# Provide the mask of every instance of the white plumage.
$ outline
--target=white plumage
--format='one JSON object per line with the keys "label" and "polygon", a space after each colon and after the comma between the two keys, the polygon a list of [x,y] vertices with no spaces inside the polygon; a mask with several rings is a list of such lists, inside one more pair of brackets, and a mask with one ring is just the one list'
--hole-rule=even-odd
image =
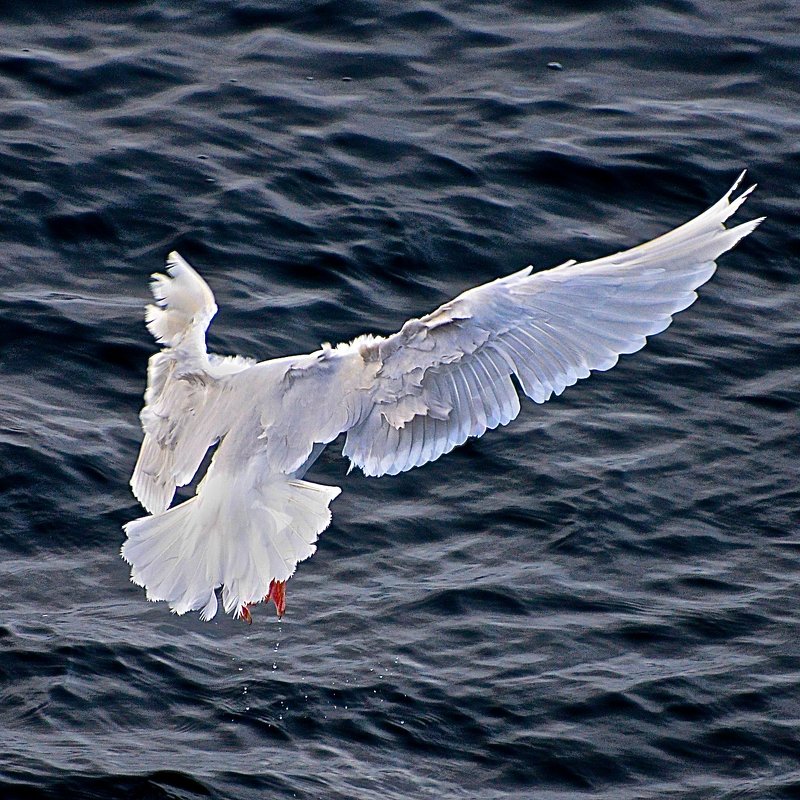
{"label": "white plumage", "polygon": [[[469,290],[425,317],[408,321],[390,337],[366,336],[310,354],[257,363],[240,357],[221,357],[206,353],[205,332],[217,309],[211,289],[186,261],[174,252],[167,258],[167,275],[154,275],[152,288],[156,303],[147,307],[146,324],[163,349],[150,358],[142,421],[144,439],[131,482],[134,493],[150,514],[127,524],[122,556],[132,565],[131,580],[146,588],[149,600],[166,600],[177,614],[199,609],[204,620],[216,615],[218,588],[226,611],[249,619],[248,606],[272,595],[273,584],[283,585],[300,561],[313,554],[317,537],[330,524],[329,504],[341,490],[301,480],[324,445],[346,431],[344,454],[369,477],[398,473],[433,460],[467,440],[514,419],[521,409],[513,375],[527,396],[540,404],[592,372],[611,369],[621,354],[634,353],[696,299],[695,290],[713,275],[716,258],[757,227],[760,218],[728,229],[722,224],[736,212],[754,187],[730,200],[742,177],[721,200],[693,220],[652,241],[626,251],[584,263],[571,262],[533,275],[532,267]],[[210,446],[220,443],[194,498],[169,509],[176,488],[192,480]]]}

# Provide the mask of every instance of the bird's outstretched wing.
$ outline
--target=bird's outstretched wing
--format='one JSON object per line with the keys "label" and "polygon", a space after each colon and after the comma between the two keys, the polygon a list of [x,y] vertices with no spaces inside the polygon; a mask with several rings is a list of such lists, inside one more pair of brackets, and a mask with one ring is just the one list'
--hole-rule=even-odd
{"label": "bird's outstretched wing", "polygon": [[515,419],[521,408],[512,375],[529,398],[541,404],[595,370],[609,370],[622,354],[634,353],[645,345],[647,337],[667,329],[673,315],[689,306],[697,297],[695,290],[714,274],[715,259],[756,228],[761,219],[726,228],[724,222],[736,212],[754,186],[731,200],[742,176],[725,196],[698,217],[656,239],[623,252],[583,263],[570,262],[532,275],[532,267],[469,290],[425,317],[408,321],[399,332],[386,338],[368,337],[307,357],[286,374],[280,420],[264,420],[265,438],[287,443],[276,459],[287,472],[305,458],[313,442],[328,442],[342,431],[348,431],[343,453],[367,475],[396,474],[433,460],[470,438]]}
{"label": "bird's outstretched wing", "polygon": [[149,331],[164,348],[149,359],[145,403],[140,416],[145,435],[131,481],[134,494],[149,512],[158,513],[168,508],[177,486],[185,485],[192,479],[208,449],[226,430],[226,419],[217,402],[221,378],[247,368],[254,362],[238,357],[221,357],[206,353],[205,332],[217,309],[212,292],[206,283],[178,253],[172,251],[167,260],[167,275],[155,274],[151,286],[156,303],[147,307],[145,319]]}

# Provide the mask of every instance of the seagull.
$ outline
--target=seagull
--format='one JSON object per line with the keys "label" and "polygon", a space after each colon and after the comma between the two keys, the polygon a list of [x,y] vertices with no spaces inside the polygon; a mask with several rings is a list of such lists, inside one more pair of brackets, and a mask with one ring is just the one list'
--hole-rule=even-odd
{"label": "seagull", "polygon": [[[316,352],[258,362],[239,356],[222,356],[206,352],[206,331],[218,308],[208,283],[176,252],[169,253],[165,274],[154,274],[151,288],[156,302],[146,307],[145,324],[162,349],[149,359],[141,421],[144,436],[131,481],[132,492],[149,513],[126,524],[121,556],[131,565],[131,582],[145,588],[148,601],[165,601],[176,615],[198,610],[203,621],[215,618],[220,600],[226,613],[250,623],[253,604],[274,602],[278,617],[285,615],[285,586],[298,564],[315,553],[317,538],[332,521],[329,506],[341,488],[306,481],[303,477],[327,444],[345,432],[344,455],[367,476],[395,475],[439,458],[471,438],[512,422],[520,412],[518,388],[535,403],[543,403],[593,372],[611,369],[621,355],[640,351],[648,337],[666,330],[674,314],[690,306],[716,269],[715,260],[756,228],[763,218],[725,228],[755,186],[732,198],[744,175],[744,171],[729,192],[699,216],[651,241],[613,255],[579,263],[574,260],[535,273],[532,266],[468,290],[424,317],[407,321],[398,332],[385,337],[368,334],[335,346],[324,344]],[[214,456],[193,497],[170,508],[177,487],[190,483],[213,445]]]}

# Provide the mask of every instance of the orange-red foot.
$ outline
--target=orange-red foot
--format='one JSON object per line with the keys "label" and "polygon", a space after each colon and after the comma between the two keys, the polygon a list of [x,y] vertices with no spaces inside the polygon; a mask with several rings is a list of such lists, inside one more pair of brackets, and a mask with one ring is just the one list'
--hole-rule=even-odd
{"label": "orange-red foot", "polygon": [[252,624],[252,617],[249,608],[246,604],[241,607],[240,614],[241,618],[249,625]]}
{"label": "orange-red foot", "polygon": [[282,618],[285,613],[286,604],[285,591],[285,581],[278,581],[273,579],[270,583],[268,592],[264,599],[265,603],[271,600],[275,603],[278,618]]}

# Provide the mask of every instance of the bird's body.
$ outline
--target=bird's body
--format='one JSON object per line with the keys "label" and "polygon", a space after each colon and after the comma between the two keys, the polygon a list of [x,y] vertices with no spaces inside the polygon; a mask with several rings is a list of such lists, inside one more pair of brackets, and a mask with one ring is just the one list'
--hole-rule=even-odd
{"label": "bird's body", "polygon": [[[156,304],[147,308],[147,326],[164,348],[150,359],[142,420],[145,436],[131,482],[134,493],[151,514],[128,523],[122,555],[132,565],[131,580],[146,588],[150,600],[166,600],[177,614],[198,609],[205,620],[217,613],[219,587],[225,611],[250,619],[248,605],[270,598],[283,613],[284,585],[299,562],[313,554],[317,538],[330,522],[329,504],[341,490],[309,482],[302,477],[327,443],[346,431],[344,454],[367,475],[395,474],[433,460],[470,438],[515,419],[521,407],[512,375],[526,395],[540,404],[594,370],[611,369],[620,354],[636,352],[696,298],[695,289],[712,277],[716,258],[753,230],[760,219],[725,229],[723,222],[739,208],[750,190],[730,202],[734,188],[697,218],[655,240],[621,253],[580,264],[573,262],[532,275],[532,267],[468,291],[427,316],[407,322],[399,332],[389,337],[366,336],[310,354],[257,362],[239,357],[218,357],[205,352],[205,331],[217,308],[207,283],[175,252],[168,259],[168,276],[156,275],[153,286]],[[219,444],[195,497],[169,509],[176,487],[190,483],[210,446]]]}

